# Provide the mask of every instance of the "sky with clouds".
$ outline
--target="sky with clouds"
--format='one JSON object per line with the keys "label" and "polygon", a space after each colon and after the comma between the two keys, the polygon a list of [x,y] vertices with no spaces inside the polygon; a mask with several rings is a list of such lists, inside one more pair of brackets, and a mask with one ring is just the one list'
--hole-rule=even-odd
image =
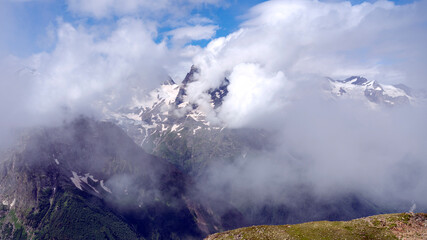
{"label": "sky with clouds", "polygon": [[[51,50],[56,42],[53,35],[53,31],[57,27],[59,19],[73,24],[100,25],[112,25],[122,17],[135,17],[150,21],[155,21],[160,34],[155,40],[159,41],[165,38],[173,38],[175,33],[175,40],[187,41],[191,40],[198,45],[206,45],[210,38],[225,36],[238,29],[239,25],[244,21],[245,15],[250,8],[266,0],[183,0],[177,1],[163,0],[159,1],[135,0],[117,1],[113,0],[103,1],[91,0],[87,1],[75,0],[58,1],[48,0],[5,0],[0,2],[0,20],[2,24],[2,31],[7,33],[0,38],[2,42],[2,54],[8,53],[20,56],[27,56],[38,52]],[[413,2],[404,0],[394,0],[394,4],[405,4]],[[188,33],[188,26],[195,26],[196,33]],[[366,2],[361,0],[351,0],[352,5]],[[326,0],[323,2],[339,2],[339,0]],[[180,31],[175,28],[184,27]],[[201,29],[202,25],[207,28]]]}
{"label": "sky with clouds", "polygon": [[[354,187],[378,193],[404,193],[405,200],[421,201],[425,205],[426,170],[427,113],[425,104],[418,107],[379,111],[373,111],[352,102],[331,103],[320,99],[316,91],[326,76],[341,79],[354,75],[360,75],[385,84],[403,83],[415,88],[427,88],[427,44],[427,0],[406,1],[272,0],[268,1],[218,0],[70,0],[64,1],[44,0],[2,0],[0,5],[0,112],[5,113],[0,120],[0,134],[4,139],[8,131],[16,127],[28,127],[38,123],[48,123],[82,113],[97,115],[99,105],[116,109],[131,102],[134,95],[156,87],[170,76],[179,83],[194,63],[201,69],[198,80],[188,86],[188,98],[197,104],[215,120],[232,127],[263,127],[278,132],[281,138],[280,148],[290,151],[271,153],[271,167],[258,167],[259,159],[248,165],[249,171],[231,175],[244,177],[242,183],[252,180],[253,169],[266,178],[257,185],[262,187],[271,180],[277,181],[279,188],[286,179],[272,179],[265,173],[275,173],[277,164],[287,153],[294,153],[307,161],[306,177],[318,185],[318,189],[329,189]],[[212,110],[206,90],[219,86],[225,77],[230,80],[229,93],[220,108]],[[300,166],[289,167],[291,179]]]}

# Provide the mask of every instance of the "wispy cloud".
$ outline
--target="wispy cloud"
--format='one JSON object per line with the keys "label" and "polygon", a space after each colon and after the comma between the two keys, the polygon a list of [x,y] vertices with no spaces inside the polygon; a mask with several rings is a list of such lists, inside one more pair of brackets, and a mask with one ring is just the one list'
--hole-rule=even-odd
{"label": "wispy cloud", "polygon": [[182,46],[187,43],[196,40],[208,40],[214,37],[215,33],[218,28],[218,26],[214,25],[208,25],[204,26],[200,25],[197,25],[193,26],[187,26],[173,29],[165,34],[172,37],[171,42],[176,46]]}

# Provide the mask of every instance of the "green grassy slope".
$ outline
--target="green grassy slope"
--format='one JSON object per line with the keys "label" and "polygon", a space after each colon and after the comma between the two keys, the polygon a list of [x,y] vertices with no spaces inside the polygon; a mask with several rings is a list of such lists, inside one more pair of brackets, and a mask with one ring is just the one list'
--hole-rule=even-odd
{"label": "green grassy slope", "polygon": [[327,221],[313,222],[294,225],[268,226],[256,226],[237,229],[212,235],[206,238],[206,240],[233,240],[237,239],[242,240],[272,240],[297,239],[303,240],[320,239],[324,240],[333,239],[345,239],[349,240],[356,239],[427,239],[427,214],[415,214],[404,213],[400,214],[391,214],[379,215],[348,221],[341,221],[333,222]]}
{"label": "green grassy slope", "polygon": [[[138,235],[131,226],[118,216],[107,209],[101,208],[100,200],[93,197],[87,194],[75,194],[73,189],[66,191],[60,190],[53,194],[51,189],[45,189],[43,194],[38,198],[38,204],[37,208],[29,209],[24,216],[18,217],[15,209],[8,209],[8,206],[2,205],[0,212],[0,239],[105,239],[138,239]],[[21,211],[20,215],[24,214]]]}

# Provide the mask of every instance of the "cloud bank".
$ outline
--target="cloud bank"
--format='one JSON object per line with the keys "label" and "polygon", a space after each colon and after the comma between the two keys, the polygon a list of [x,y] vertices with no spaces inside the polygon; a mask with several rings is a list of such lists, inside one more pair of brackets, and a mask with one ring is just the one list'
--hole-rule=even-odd
{"label": "cloud bank", "polygon": [[297,86],[291,91],[302,93],[310,93],[299,98],[269,114],[257,119],[256,124],[264,129],[270,129],[266,133],[276,140],[263,151],[250,151],[231,161],[218,160],[212,161],[198,181],[197,194],[201,194],[204,198],[220,199],[230,202],[247,216],[252,224],[280,224],[329,219],[341,220],[388,212],[408,212],[415,203],[417,212],[425,212],[427,208],[427,179],[424,173],[427,169],[426,155],[427,133],[427,109],[427,105],[374,109],[368,108],[358,100],[350,100],[336,101],[324,98],[324,92],[315,91],[311,86]]}

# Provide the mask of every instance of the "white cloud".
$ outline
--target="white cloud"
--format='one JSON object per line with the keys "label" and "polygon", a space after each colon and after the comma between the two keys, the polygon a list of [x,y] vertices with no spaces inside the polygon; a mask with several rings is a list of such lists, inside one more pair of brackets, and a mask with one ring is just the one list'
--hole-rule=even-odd
{"label": "white cloud", "polygon": [[[228,86],[229,94],[225,99],[225,103],[221,106],[220,117],[231,127],[238,127],[252,122],[258,116],[265,116],[283,107],[284,102],[280,101],[277,101],[284,88],[286,81],[284,74],[280,71],[273,75],[264,71],[259,65],[242,63],[234,67],[230,76],[229,75],[230,85]],[[252,114],[257,111],[256,115]]]}
{"label": "white cloud", "polygon": [[44,108],[53,103],[73,103],[83,101],[87,98],[92,98],[96,94],[103,94],[107,91],[114,89],[116,97],[124,97],[119,95],[120,91],[125,91],[129,88],[149,88],[157,85],[162,79],[166,79],[167,74],[162,65],[167,64],[167,49],[164,43],[156,44],[152,39],[153,33],[148,26],[136,19],[122,19],[117,23],[117,27],[105,38],[99,38],[96,32],[91,31],[82,26],[75,27],[67,23],[61,23],[58,30],[58,42],[53,53],[46,53],[34,56],[31,60],[34,68],[38,70],[43,76],[37,86],[38,88],[36,99],[42,101],[36,106]]}
{"label": "white cloud", "polygon": [[202,25],[197,25],[193,26],[188,26],[174,29],[168,32],[167,35],[172,36],[172,37],[171,41],[176,45],[182,45],[194,40],[205,40],[210,39],[215,35],[216,31],[218,28],[218,26],[214,25],[200,26]]}
{"label": "white cloud", "polygon": [[[411,77],[407,67],[414,69],[408,56],[416,54],[419,61],[423,60],[423,54],[419,54],[423,43],[427,38],[422,22],[426,23],[427,17],[422,13],[422,9],[427,9],[426,1],[404,6],[397,6],[388,1],[380,1],[373,3],[363,3],[359,5],[352,5],[348,2],[332,3],[305,0],[303,1],[269,1],[254,7],[246,17],[250,18],[242,25],[250,32],[255,28],[259,35],[265,37],[268,41],[258,40],[269,44],[275,48],[263,53],[273,60],[269,64],[283,64],[279,67],[291,72],[333,76],[354,75],[364,75],[371,78],[390,79],[396,74],[387,75],[389,71],[395,72],[397,69],[402,72],[400,79],[392,79],[396,81],[403,81]],[[401,62],[396,65],[388,64],[397,61]],[[254,33],[248,33],[252,38]],[[282,53],[279,57],[277,53]]]}

